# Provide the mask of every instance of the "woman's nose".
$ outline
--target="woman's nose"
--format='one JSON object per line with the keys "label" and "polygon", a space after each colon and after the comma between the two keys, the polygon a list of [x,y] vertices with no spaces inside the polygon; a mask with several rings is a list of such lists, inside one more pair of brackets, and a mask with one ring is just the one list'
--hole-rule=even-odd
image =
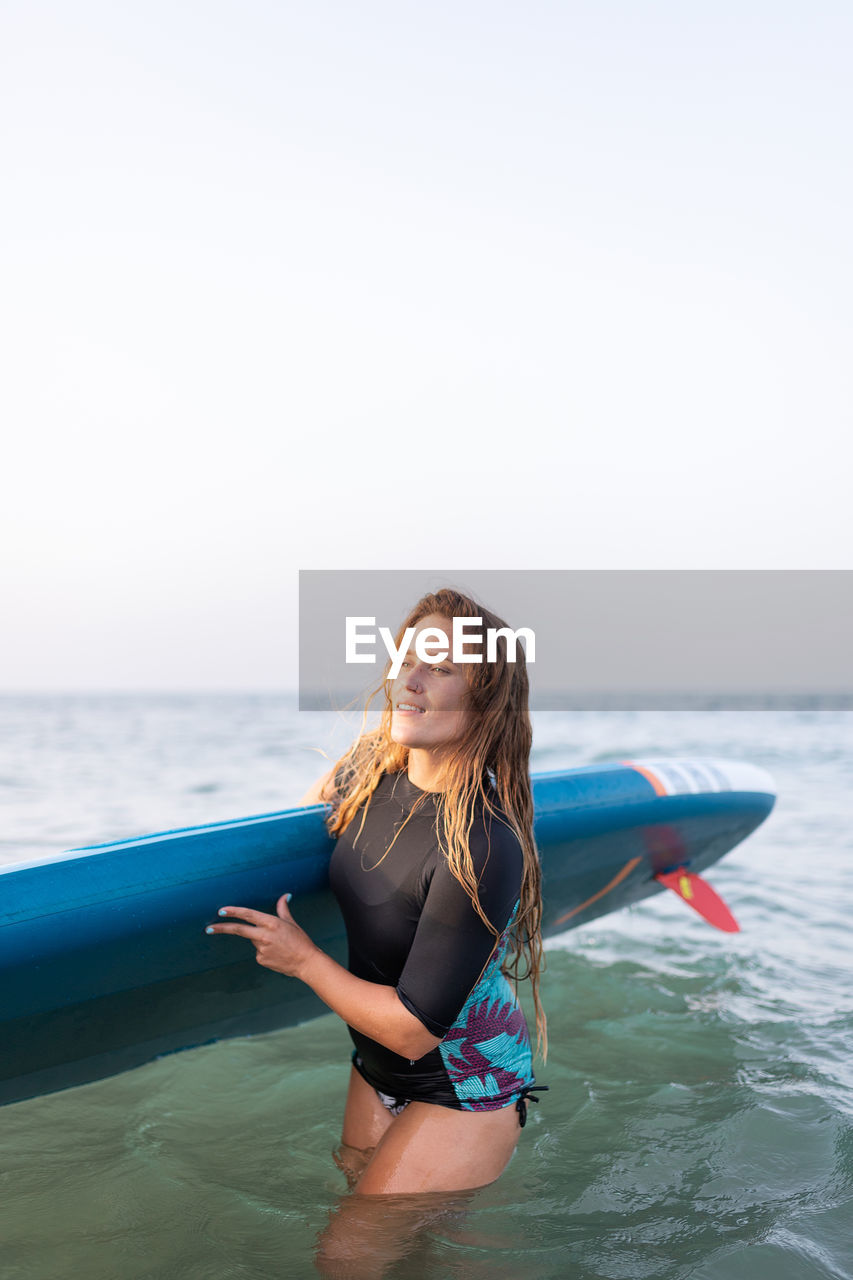
{"label": "woman's nose", "polygon": [[406,680],[406,688],[413,692],[419,691],[422,687],[422,667],[420,665],[413,667],[408,674]]}

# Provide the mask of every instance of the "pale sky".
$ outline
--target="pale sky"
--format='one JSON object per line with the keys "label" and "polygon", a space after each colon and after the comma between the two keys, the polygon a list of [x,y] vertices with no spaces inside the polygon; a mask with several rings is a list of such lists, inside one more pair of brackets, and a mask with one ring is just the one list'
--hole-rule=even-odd
{"label": "pale sky", "polygon": [[299,568],[852,568],[851,438],[852,8],[846,1],[793,4],[778,0],[536,2],[149,0],[144,4],[5,0],[0,11],[0,222],[3,462],[0,478],[0,689],[269,689],[295,687],[297,575]]}

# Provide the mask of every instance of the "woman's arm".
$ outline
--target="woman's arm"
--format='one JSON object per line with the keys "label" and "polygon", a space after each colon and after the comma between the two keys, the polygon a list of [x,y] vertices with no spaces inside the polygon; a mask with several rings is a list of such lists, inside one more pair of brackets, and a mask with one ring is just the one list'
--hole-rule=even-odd
{"label": "woman's arm", "polygon": [[291,916],[285,895],[278,900],[276,917],[238,906],[221,908],[219,913],[238,922],[209,925],[207,932],[233,934],[247,938],[255,945],[257,962],[267,968],[299,979],[308,985],[330,1009],[344,1019],[347,1024],[403,1057],[416,1060],[441,1044],[440,1038],[431,1034],[420,1020],[404,1006],[393,987],[372,983],[356,977],[317,947]]}

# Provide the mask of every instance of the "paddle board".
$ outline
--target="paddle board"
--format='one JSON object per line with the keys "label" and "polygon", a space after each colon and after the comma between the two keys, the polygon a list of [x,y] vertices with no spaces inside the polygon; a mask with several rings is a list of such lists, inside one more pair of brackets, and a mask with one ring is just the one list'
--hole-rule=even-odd
{"label": "paddle board", "polygon": [[[339,911],[328,889],[327,865],[333,844],[324,827],[322,807],[313,806],[144,836],[70,851],[56,857],[0,868],[0,1103],[12,1102],[111,1075],[170,1052],[229,1037],[294,1025],[327,1010],[302,983],[261,968],[244,940],[205,935],[221,904],[243,905],[272,913],[281,893],[291,891],[293,915],[320,947],[345,963],[345,937]],[[772,780],[764,770],[745,763],[715,760],[635,760],[534,775],[535,834],[543,865],[545,936],[552,936],[660,892],[667,883],[689,901],[692,880],[751,833],[768,815],[776,799]]]}

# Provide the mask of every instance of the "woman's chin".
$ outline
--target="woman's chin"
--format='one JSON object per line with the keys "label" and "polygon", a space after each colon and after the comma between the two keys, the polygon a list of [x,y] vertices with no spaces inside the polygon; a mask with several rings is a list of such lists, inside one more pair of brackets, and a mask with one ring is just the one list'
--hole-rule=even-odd
{"label": "woman's chin", "polygon": [[443,744],[432,741],[430,733],[424,733],[422,726],[404,722],[396,725],[392,722],[390,735],[393,742],[398,745],[410,749],[436,750]]}
{"label": "woman's chin", "polygon": [[419,745],[417,733],[411,731],[412,726],[396,726],[392,724],[390,735],[392,741],[398,745],[409,748],[417,747]]}

